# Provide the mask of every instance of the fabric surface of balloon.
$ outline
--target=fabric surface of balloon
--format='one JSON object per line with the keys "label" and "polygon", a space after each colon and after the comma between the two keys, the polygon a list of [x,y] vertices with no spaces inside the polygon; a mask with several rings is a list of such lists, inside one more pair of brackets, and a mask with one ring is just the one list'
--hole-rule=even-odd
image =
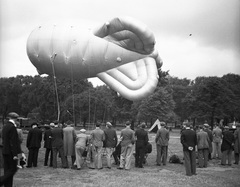
{"label": "fabric surface of balloon", "polygon": [[127,99],[132,100],[139,100],[151,94],[156,88],[158,81],[158,73],[157,69],[161,67],[162,63],[157,51],[154,49],[155,43],[155,39],[153,33],[142,23],[132,18],[125,17],[123,18],[115,18],[91,30],[72,26],[60,26],[56,25],[50,26],[40,26],[31,32],[27,42],[27,53],[30,60],[37,69],[40,74],[54,75],[57,77],[72,77],[75,79],[83,79],[93,77],[98,77],[110,87]]}

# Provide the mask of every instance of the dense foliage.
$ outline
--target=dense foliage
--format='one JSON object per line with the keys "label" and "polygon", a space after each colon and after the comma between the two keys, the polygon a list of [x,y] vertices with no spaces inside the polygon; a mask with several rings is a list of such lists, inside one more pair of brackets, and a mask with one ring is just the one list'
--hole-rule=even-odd
{"label": "dense foliage", "polygon": [[23,117],[34,119],[43,123],[58,120],[65,122],[69,120],[77,124],[81,123],[85,125],[97,121],[105,122],[110,120],[113,124],[122,123],[129,119],[132,123],[138,123],[142,121],[153,123],[157,118],[162,121],[174,123],[180,123],[187,119],[195,122],[193,123],[202,123],[206,120],[212,125],[224,118],[225,123],[240,119],[240,76],[235,74],[228,74],[221,77],[198,77],[194,80],[182,79],[168,75],[168,71],[160,74],[159,84],[154,93],[148,97],[140,101],[134,102],[124,99],[106,85],[95,87],[87,80],[73,80],[66,78],[57,78],[55,83],[52,76],[47,76],[43,77],[39,76],[20,76],[0,79],[0,114],[4,120],[8,112],[13,111],[17,112]]}

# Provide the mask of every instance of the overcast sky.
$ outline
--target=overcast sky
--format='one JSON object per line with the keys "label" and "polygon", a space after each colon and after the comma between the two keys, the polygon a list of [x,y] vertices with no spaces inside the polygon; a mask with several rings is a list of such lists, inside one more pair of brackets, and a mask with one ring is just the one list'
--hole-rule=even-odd
{"label": "overcast sky", "polygon": [[240,0],[137,0],[52,0],[0,0],[0,25],[1,29],[0,66],[0,77],[7,77],[19,75],[37,75],[37,71],[28,58],[26,51],[26,45],[27,39],[32,30],[41,25],[48,24],[55,24],[70,23],[77,26],[84,25],[88,28],[92,28],[115,17],[124,16],[130,16],[143,22],[151,29],[155,36],[156,40],[156,47],[163,61],[162,71],[169,71],[170,75],[181,78],[185,78],[194,79],[199,76],[222,76],[228,73],[240,74]]}

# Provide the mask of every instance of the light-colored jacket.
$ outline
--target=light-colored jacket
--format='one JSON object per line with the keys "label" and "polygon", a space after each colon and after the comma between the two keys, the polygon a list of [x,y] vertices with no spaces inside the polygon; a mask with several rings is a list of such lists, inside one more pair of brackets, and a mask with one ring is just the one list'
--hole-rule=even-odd
{"label": "light-colored jacket", "polygon": [[169,132],[166,128],[162,127],[157,131],[157,133],[155,139],[156,144],[162,146],[168,146],[169,138]]}
{"label": "light-colored jacket", "polygon": [[77,134],[77,138],[76,136],[77,141],[75,146],[78,147],[80,147],[84,149],[85,147],[86,149],[86,145],[87,143],[89,138],[88,135],[84,134],[85,133],[83,133]]}
{"label": "light-colored jacket", "polygon": [[197,148],[200,149],[204,149],[209,148],[209,137],[207,133],[208,132],[206,132],[202,130],[200,130],[197,134]]}
{"label": "light-colored jacket", "polygon": [[128,146],[130,144],[134,144],[135,139],[134,132],[131,128],[127,126],[126,128],[121,131],[120,140],[121,138],[121,146]]}
{"label": "light-colored jacket", "polygon": [[105,136],[104,131],[97,127],[97,128],[92,131],[91,136],[91,141],[94,146],[98,147],[102,147],[103,145],[103,141],[105,140]]}
{"label": "light-colored jacket", "polygon": [[64,151],[64,155],[67,156],[74,156],[75,154],[75,147],[76,133],[74,128],[70,126],[66,126],[68,127],[63,128],[63,135]]}
{"label": "light-colored jacket", "polygon": [[222,139],[222,131],[219,127],[215,127],[217,128],[214,128],[212,132],[213,136],[213,142],[216,143],[220,143]]}

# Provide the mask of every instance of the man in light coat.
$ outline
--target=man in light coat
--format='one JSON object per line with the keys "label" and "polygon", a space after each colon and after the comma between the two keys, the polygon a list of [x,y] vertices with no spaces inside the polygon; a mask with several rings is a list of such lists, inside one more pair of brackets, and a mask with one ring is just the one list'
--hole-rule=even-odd
{"label": "man in light coat", "polygon": [[212,142],[213,148],[213,153],[212,158],[214,159],[218,158],[218,160],[221,156],[221,149],[222,135],[222,131],[219,127],[219,124],[216,124],[216,127],[214,128],[212,132],[213,138],[213,144]]}
{"label": "man in light coat", "polygon": [[161,127],[162,128],[158,129],[155,139],[155,140],[157,151],[157,157],[156,162],[158,166],[161,166],[161,162],[164,165],[166,165],[167,159],[168,146],[169,138],[169,132],[165,127],[165,123],[161,123]]}
{"label": "man in light coat", "polygon": [[135,139],[134,135],[134,131],[130,128],[131,124],[128,120],[126,123],[126,128],[125,128],[122,130],[120,135],[121,147],[120,165],[119,165],[118,169],[124,169],[125,167],[125,170],[130,170],[131,166],[131,160],[133,152]]}
{"label": "man in light coat", "polygon": [[103,143],[105,140],[105,136],[104,131],[100,129],[101,124],[97,122],[96,125],[96,129],[94,129],[91,133],[91,137],[90,135],[91,142],[93,146],[94,163],[94,166],[90,169],[98,168],[96,169],[101,169],[103,168],[102,163],[102,155]]}
{"label": "man in light coat", "polygon": [[198,157],[199,167],[202,168],[204,167],[205,169],[207,166],[208,162],[209,146],[210,148],[209,144],[210,140],[209,139],[208,133],[203,130],[203,126],[199,126],[199,130],[200,129],[198,133],[197,134],[197,143],[198,153]]}
{"label": "man in light coat", "polygon": [[68,122],[67,126],[64,128],[63,129],[63,142],[64,154],[67,165],[67,167],[69,167],[68,160],[68,156],[71,156],[71,167],[73,168],[76,157],[75,156],[75,147],[76,137],[76,133],[74,127],[71,126],[71,122]]}

